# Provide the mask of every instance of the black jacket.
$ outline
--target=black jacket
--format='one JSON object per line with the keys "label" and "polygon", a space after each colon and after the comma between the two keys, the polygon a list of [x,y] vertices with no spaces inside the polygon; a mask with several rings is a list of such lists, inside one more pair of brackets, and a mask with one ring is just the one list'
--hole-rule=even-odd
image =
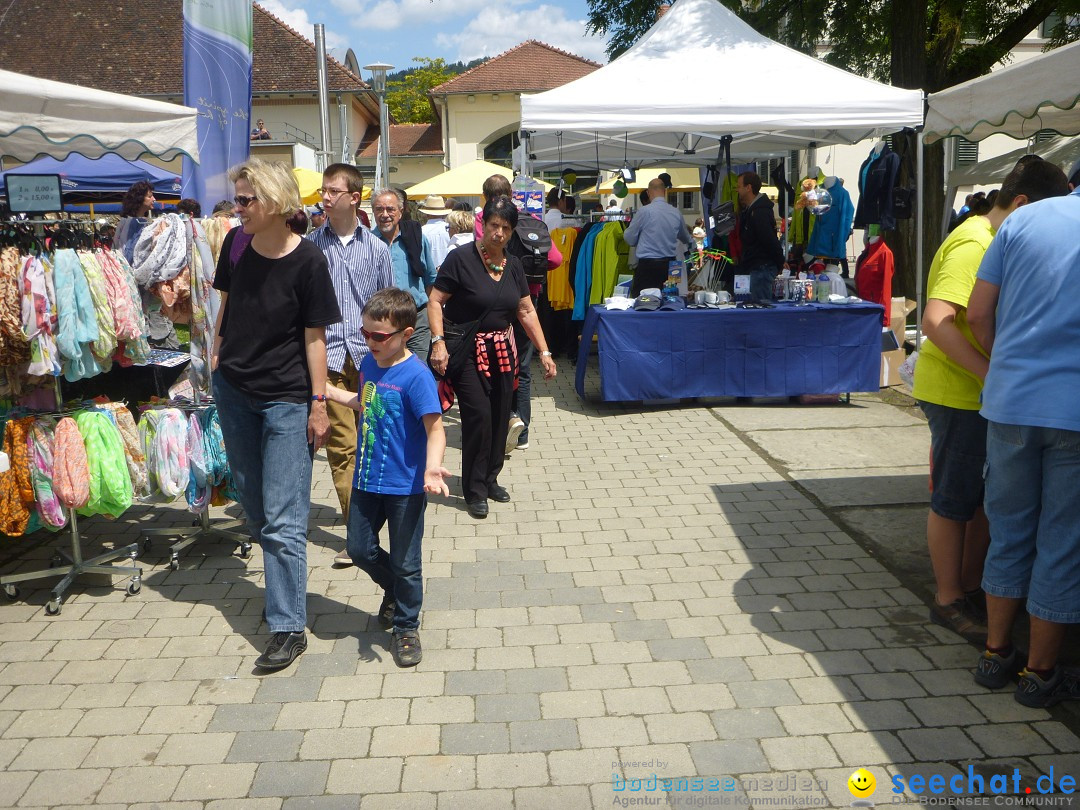
{"label": "black jacket", "polygon": [[768,265],[780,270],[783,266],[784,258],[776,231],[772,202],[764,194],[760,194],[739,216],[739,232],[741,244],[740,268],[750,269]]}

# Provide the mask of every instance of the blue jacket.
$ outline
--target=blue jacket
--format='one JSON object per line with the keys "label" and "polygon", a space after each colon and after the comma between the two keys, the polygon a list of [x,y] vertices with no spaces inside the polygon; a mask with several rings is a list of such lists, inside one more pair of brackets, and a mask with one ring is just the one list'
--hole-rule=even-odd
{"label": "blue jacket", "polygon": [[854,213],[854,208],[849,192],[843,187],[843,181],[838,179],[828,191],[832,198],[831,208],[825,213],[818,216],[806,250],[811,255],[836,259],[845,258],[847,254],[846,243],[851,232]]}

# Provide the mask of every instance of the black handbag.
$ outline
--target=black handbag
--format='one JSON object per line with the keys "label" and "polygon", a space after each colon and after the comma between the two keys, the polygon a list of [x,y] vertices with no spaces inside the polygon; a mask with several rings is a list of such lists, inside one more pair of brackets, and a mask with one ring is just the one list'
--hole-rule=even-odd
{"label": "black handbag", "polygon": [[428,365],[437,379],[451,379],[459,375],[464,368],[468,357],[468,353],[475,344],[475,337],[481,322],[488,316],[494,304],[494,300],[478,319],[459,324],[452,323],[444,317],[443,330],[443,335],[448,355],[447,365],[445,374],[441,375],[431,366],[431,356],[429,351]]}

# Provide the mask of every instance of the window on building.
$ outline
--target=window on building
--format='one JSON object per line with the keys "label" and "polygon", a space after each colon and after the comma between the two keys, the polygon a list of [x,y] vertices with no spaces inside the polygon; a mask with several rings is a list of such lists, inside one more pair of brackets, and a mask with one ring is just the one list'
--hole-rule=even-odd
{"label": "window on building", "polygon": [[1057,131],[1047,129],[1037,131],[1033,139],[1035,144],[1042,144],[1052,139],[1058,135]]}
{"label": "window on building", "polygon": [[694,192],[690,191],[684,191],[682,194],[682,210],[691,210],[693,207],[693,200]]}
{"label": "window on building", "polygon": [[1055,12],[1050,14],[1041,24],[1039,30],[1039,35],[1041,38],[1048,39],[1052,37],[1054,28],[1058,26],[1062,20],[1061,15]]}
{"label": "window on building", "polygon": [[512,167],[512,157],[513,151],[519,144],[518,132],[515,130],[495,140],[484,149],[484,160],[509,168]]}
{"label": "window on building", "polygon": [[958,137],[956,147],[956,165],[967,165],[977,163],[979,159],[979,146],[978,142],[972,142],[962,137]]}

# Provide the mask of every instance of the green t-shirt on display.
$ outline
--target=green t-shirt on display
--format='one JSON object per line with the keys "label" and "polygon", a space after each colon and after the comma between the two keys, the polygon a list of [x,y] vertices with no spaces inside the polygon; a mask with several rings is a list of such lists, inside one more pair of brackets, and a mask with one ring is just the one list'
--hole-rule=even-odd
{"label": "green t-shirt on display", "polygon": [[[926,298],[943,300],[961,307],[955,318],[955,324],[964,336],[976,349],[985,354],[972,334],[966,318],[966,310],[981,261],[995,234],[988,220],[982,216],[972,216],[950,234],[936,253],[931,265]],[[950,359],[929,338],[924,338],[916,365],[913,392],[915,399],[963,410],[979,410],[983,381]]]}

